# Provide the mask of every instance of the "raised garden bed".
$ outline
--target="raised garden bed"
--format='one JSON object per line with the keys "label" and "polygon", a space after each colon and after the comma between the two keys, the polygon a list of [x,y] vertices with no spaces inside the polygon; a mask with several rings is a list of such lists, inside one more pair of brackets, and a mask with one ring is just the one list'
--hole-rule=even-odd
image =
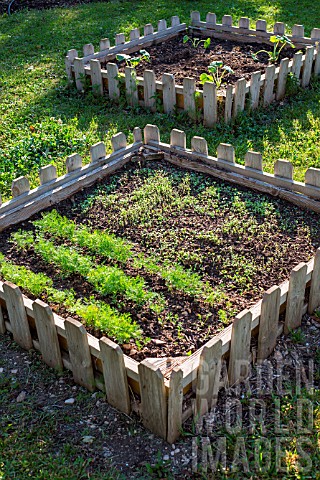
{"label": "raised garden bed", "polygon": [[[192,138],[192,151],[185,149],[185,132],[172,130],[171,145],[161,144],[157,127],[146,126],[144,143],[139,128],[134,131],[135,144],[127,146],[124,135],[119,134],[112,138],[114,153],[106,158],[104,145],[100,143],[91,148],[91,163],[82,168],[80,156],[73,155],[67,159],[67,175],[57,179],[54,167],[48,166],[40,170],[41,187],[30,192],[25,177],[13,181],[13,199],[0,207],[1,253],[0,277],[6,282],[0,284],[0,331],[9,330],[20,345],[28,349],[34,347],[41,351],[44,361],[56,368],[72,369],[75,381],[92,390],[96,387],[106,390],[108,402],[128,414],[133,406],[141,413],[145,425],[171,442],[177,437],[183,420],[192,414],[191,401],[195,397],[194,412],[205,413],[215,400],[219,385],[221,361],[226,359],[230,383],[235,383],[245,376],[241,364],[247,371],[250,358],[265,359],[270,353],[282,328],[287,333],[298,326],[306,309],[312,312],[320,303],[320,252],[319,248],[320,170],[308,169],[305,183],[294,182],[291,162],[277,161],[274,176],[262,172],[262,157],[257,153],[247,152],[245,168],[234,163],[234,150],[230,145],[220,144],[216,158],[208,156],[205,140],[199,137]],[[93,329],[94,322],[99,330],[122,343],[123,350]],[[250,353],[251,334],[258,337],[257,348]],[[82,317],[92,326],[90,335],[79,322]],[[19,284],[32,298],[25,297],[18,287],[6,280]],[[201,387],[203,380],[208,378],[208,390]],[[48,207],[44,214],[29,217]],[[97,179],[102,182],[88,189]],[[247,191],[248,187],[260,192]]]}
{"label": "raised garden bed", "polygon": [[[100,51],[95,53],[93,44],[84,45],[84,57],[79,58],[77,50],[69,50],[66,60],[66,67],[68,78],[76,83],[77,88],[82,91],[86,88],[88,77],[95,94],[105,94],[112,100],[119,101],[121,95],[129,105],[146,107],[154,111],[172,113],[183,109],[194,121],[202,121],[207,127],[211,127],[217,122],[223,120],[228,122],[245,109],[252,110],[283,99],[287,90],[292,94],[300,86],[305,87],[309,85],[312,75],[318,76],[320,72],[320,58],[318,42],[320,38],[320,29],[314,28],[310,38],[305,37],[303,25],[295,25],[292,30],[292,35],[286,37],[296,48],[287,47],[283,50],[275,63],[268,63],[268,55],[260,53],[256,63],[251,56],[259,50],[273,51],[274,44],[269,39],[275,35],[281,36],[285,35],[285,24],[279,23],[274,24],[274,32],[266,32],[266,21],[257,20],[255,30],[251,29],[249,19],[241,17],[238,28],[232,25],[232,16],[224,15],[221,24],[217,24],[215,14],[208,13],[205,23],[201,21],[199,12],[191,12],[191,25],[181,24],[178,17],[172,17],[172,25],[168,28],[165,20],[159,20],[157,33],[151,24],[144,26],[144,34],[141,38],[139,29],[132,30],[129,42],[122,33],[116,35],[115,46],[111,48],[109,38],[100,41]],[[206,81],[203,85],[199,84],[200,75],[208,72],[207,68],[212,61],[222,61],[234,71],[224,77],[225,82],[218,88],[213,81]],[[142,61],[136,68],[117,63],[117,55],[141,56],[139,52],[147,49],[150,56],[150,62]],[[205,49],[203,43],[192,48],[192,40],[184,44],[183,37],[187,34],[192,38],[211,39],[211,45]],[[287,75],[292,75],[287,89]]]}

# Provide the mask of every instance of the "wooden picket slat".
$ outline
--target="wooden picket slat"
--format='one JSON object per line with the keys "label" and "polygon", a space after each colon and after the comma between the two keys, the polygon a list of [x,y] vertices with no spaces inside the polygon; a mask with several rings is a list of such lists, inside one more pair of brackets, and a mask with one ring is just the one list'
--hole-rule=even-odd
{"label": "wooden picket slat", "polygon": [[195,98],[196,86],[196,82],[194,78],[189,77],[185,77],[183,80],[183,85],[184,105],[184,109],[188,114],[190,118],[195,119],[196,115],[196,105]]}
{"label": "wooden picket slat", "polygon": [[169,113],[175,112],[174,111],[176,104],[175,78],[174,75],[165,73],[162,75],[163,93],[163,105],[164,113],[171,114]]}
{"label": "wooden picket slat", "polygon": [[294,168],[292,163],[286,160],[280,159],[275,162],[274,167],[274,175],[277,177],[286,178],[292,180],[293,180],[293,172]]}
{"label": "wooden picket slat", "polygon": [[198,153],[199,153],[206,156],[208,155],[208,147],[207,142],[203,137],[195,136],[191,138],[191,148],[193,152]]}
{"label": "wooden picket slat", "polygon": [[199,366],[197,379],[196,396],[196,415],[201,416],[208,412],[216,403],[217,400],[220,382],[221,361],[222,353],[222,343],[221,339],[214,337],[206,344],[204,346],[200,356]]}
{"label": "wooden picket slat", "polygon": [[260,94],[260,87],[261,73],[262,72],[258,71],[252,73],[250,81],[250,105],[251,109],[255,109],[258,108],[259,104]]}
{"label": "wooden picket slat", "polygon": [[248,151],[245,156],[245,167],[250,168],[261,171],[262,172],[263,171],[262,156],[259,152],[256,152]]}
{"label": "wooden picket slat", "polygon": [[320,74],[320,45],[319,43],[316,47],[316,55],[314,65],[314,74],[315,76],[319,76]]}
{"label": "wooden picket slat", "polygon": [[309,296],[308,313],[312,315],[316,308],[320,306],[320,248],[318,248],[316,254],[314,258],[314,265],[311,279],[311,283]]}
{"label": "wooden picket slat", "polygon": [[72,65],[73,65],[75,57],[76,58],[78,58],[78,51],[74,49],[70,49],[68,52],[66,57],[65,58],[65,63],[66,71],[69,83],[72,83],[73,81]]}
{"label": "wooden picket slat", "polygon": [[108,86],[108,94],[110,99],[112,100],[116,100],[120,97],[119,80],[119,74],[118,67],[116,64],[109,62],[107,64]]}
{"label": "wooden picket slat", "polygon": [[4,322],[3,311],[1,305],[0,306],[0,334],[4,334],[6,331],[5,320]]}
{"label": "wooden picket slat", "polygon": [[88,343],[88,336],[85,327],[78,321],[68,317],[65,321],[65,328],[69,354],[72,367],[73,377],[76,383],[85,387],[92,392],[95,388],[95,384],[94,375],[90,351]]}
{"label": "wooden picket slat", "polygon": [[84,90],[85,80],[85,71],[82,59],[78,58],[74,58],[74,70],[76,87],[79,91],[83,91]]}
{"label": "wooden picket slat", "polygon": [[96,95],[103,95],[103,84],[101,72],[101,66],[99,60],[97,60],[91,59],[90,62],[91,78],[93,94]]}
{"label": "wooden picket slat", "polygon": [[127,414],[129,414],[131,410],[127,376],[125,366],[123,353],[120,346],[103,336],[99,341],[104,378],[107,400],[110,405]]}
{"label": "wooden picket slat", "polygon": [[125,69],[125,80],[126,96],[127,102],[130,106],[134,106],[138,105],[138,91],[136,81],[136,73],[134,68],[132,67],[126,66]]}
{"label": "wooden picket slat", "polygon": [[155,366],[145,358],[138,366],[140,386],[141,402],[141,413],[144,426],[163,438],[166,439],[167,435],[167,401],[166,392],[163,375],[158,367]]}
{"label": "wooden picket slat", "polygon": [[50,306],[38,299],[33,304],[33,309],[35,317],[35,321],[41,354],[45,363],[51,367],[62,371],[63,366],[57,331],[55,325],[53,313]]}
{"label": "wooden picket slat", "polygon": [[247,376],[249,371],[250,355],[251,328],[252,316],[252,311],[245,309],[236,316],[232,325],[231,341],[230,348],[230,354],[228,372],[229,381],[231,386],[236,384]]}
{"label": "wooden picket slat", "polygon": [[301,325],[302,315],[303,311],[305,294],[306,282],[305,282],[307,270],[307,265],[302,262],[293,269],[290,276],[289,285],[289,289],[287,297],[286,311],[284,329],[284,333],[287,334]]}
{"label": "wooden picket slat", "polygon": [[233,111],[233,117],[236,117],[239,113],[243,111],[245,107],[245,101],[246,85],[246,81],[243,77],[236,82],[234,98]]}
{"label": "wooden picket slat", "polygon": [[186,149],[186,134],[184,131],[176,129],[172,129],[170,136],[170,146],[175,147],[180,147],[178,148]]}
{"label": "wooden picket slat", "polygon": [[144,77],[144,105],[148,108],[153,112],[157,111],[156,110],[156,97],[155,99],[156,91],[156,81],[155,72],[151,70],[145,70],[143,75]]}
{"label": "wooden picket slat", "polygon": [[261,306],[261,310],[259,326],[258,347],[257,357],[259,361],[266,359],[272,352],[276,345],[278,329],[278,324],[280,309],[280,304],[281,288],[278,286],[273,286],[264,293]]}
{"label": "wooden picket slat", "polygon": [[233,89],[232,85],[227,85],[225,95],[226,93],[225,102],[225,106],[224,119],[226,123],[229,123],[232,117],[232,111],[233,93]]}
{"label": "wooden picket slat", "polygon": [[211,82],[205,82],[203,86],[203,121],[205,126],[209,128],[213,127],[217,120],[217,100],[216,85]]}
{"label": "wooden picket slat", "polygon": [[304,88],[309,85],[311,77],[312,71],[313,62],[314,54],[314,50],[315,50],[313,46],[308,46],[306,49],[305,58],[303,66],[303,70],[301,84],[303,88]]}
{"label": "wooden picket slat", "polygon": [[19,196],[30,191],[30,185],[29,181],[27,177],[22,176],[15,179],[13,180],[11,188],[12,195],[14,198]]}
{"label": "wooden picket slat", "polygon": [[183,376],[183,371],[179,367],[175,367],[171,372],[169,388],[168,399],[168,422],[167,441],[172,444],[179,436],[181,432],[182,422],[182,415],[183,393],[183,388],[182,384]]}
{"label": "wooden picket slat", "polygon": [[289,65],[289,58],[285,58],[281,60],[278,77],[277,85],[276,100],[278,101],[282,99],[285,95],[286,89],[286,85],[288,73]]}
{"label": "wooden picket slat", "polygon": [[275,95],[273,91],[274,90],[275,76],[275,65],[270,65],[266,68],[265,77],[264,91],[263,102],[264,106],[266,106],[274,101]]}
{"label": "wooden picket slat", "polygon": [[300,81],[300,77],[302,65],[302,59],[303,55],[302,52],[298,52],[294,54],[293,59],[292,69],[291,70],[294,76]]}
{"label": "wooden picket slat", "polygon": [[3,288],[5,296],[6,306],[12,330],[14,340],[23,348],[27,350],[33,348],[33,344],[26,312],[24,305],[22,294],[18,286],[8,281],[3,283]]}

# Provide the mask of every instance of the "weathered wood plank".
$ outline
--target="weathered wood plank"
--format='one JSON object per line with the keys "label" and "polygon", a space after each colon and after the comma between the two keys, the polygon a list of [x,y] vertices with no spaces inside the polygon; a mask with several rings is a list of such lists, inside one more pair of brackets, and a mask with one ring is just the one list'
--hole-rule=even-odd
{"label": "weathered wood plank", "polygon": [[293,170],[294,172],[293,164],[286,160],[280,159],[275,162],[274,169],[274,175],[277,177],[286,178],[292,180],[293,180]]}
{"label": "weathered wood plank", "polygon": [[168,418],[166,390],[164,382],[164,378],[159,368],[155,367],[147,358],[138,365],[140,383],[141,403],[141,413],[144,426],[153,432],[165,439],[167,438],[167,426]]}
{"label": "weathered wood plank", "polygon": [[69,155],[66,160],[66,169],[67,173],[70,173],[74,171],[80,170],[82,167],[82,158],[79,154],[75,153],[70,155]]}
{"label": "weathered wood plank", "polygon": [[13,180],[11,188],[12,195],[14,198],[19,196],[30,191],[30,185],[29,181],[27,177],[22,176],[18,178]]}
{"label": "weathered wood plank", "polygon": [[89,55],[93,55],[94,53],[94,48],[93,44],[90,43],[83,46],[83,53],[84,57],[88,56]]}
{"label": "weathered wood plank", "polygon": [[266,69],[265,76],[264,93],[263,102],[264,106],[266,106],[274,101],[275,97],[275,95],[273,91],[274,90],[275,76],[275,66],[273,65],[269,65]]}
{"label": "weathered wood plank", "polygon": [[55,324],[52,310],[47,304],[38,299],[32,304],[32,307],[34,312],[36,328],[39,342],[40,349],[44,362],[52,368],[56,368],[59,372],[63,369],[63,365],[57,331]]}
{"label": "weathered wood plank", "polygon": [[147,124],[144,129],[144,143],[147,144],[152,141],[159,143],[160,141],[160,132],[158,127],[154,125]]}
{"label": "weathered wood plank", "polygon": [[175,367],[171,372],[169,388],[168,399],[168,421],[167,442],[172,443],[180,436],[182,425],[182,417],[183,395],[183,388],[182,384],[183,378],[183,372],[179,367]]}
{"label": "weathered wood plank", "polygon": [[250,83],[250,105],[251,109],[255,109],[258,108],[259,104],[260,94],[260,88],[261,72],[259,71],[257,72],[253,72],[251,76]]}
{"label": "weathered wood plank", "polygon": [[229,144],[224,143],[220,143],[217,148],[217,157],[218,159],[222,159],[230,163],[235,163],[235,151],[233,146]]}
{"label": "weathered wood plank", "polygon": [[309,85],[311,77],[312,71],[313,62],[314,54],[314,50],[315,50],[313,46],[308,46],[306,49],[305,58],[303,66],[303,70],[301,84],[304,88]]}
{"label": "weathered wood plank", "polygon": [[196,415],[201,416],[208,412],[217,402],[220,380],[222,349],[222,341],[218,338],[214,338],[206,344],[201,352],[198,372],[196,392]]}
{"label": "weathered wood plank", "polygon": [[314,186],[320,188],[320,169],[319,169],[311,167],[309,168],[308,168],[305,174],[305,184],[308,185]]}
{"label": "weathered wood plank", "polygon": [[315,76],[319,76],[320,74],[320,44],[319,42],[316,46],[316,54],[314,64],[314,74]]}
{"label": "weathered wood plank", "polygon": [[95,382],[91,356],[88,341],[87,333],[85,327],[78,321],[69,317],[65,321],[65,328],[69,354],[72,367],[73,377],[75,382],[85,387],[90,391],[95,390]]}
{"label": "weathered wood plank", "polygon": [[184,109],[188,114],[190,118],[195,119],[196,117],[196,104],[195,99],[196,87],[196,83],[194,78],[186,77],[183,80],[183,85],[184,105]]}
{"label": "weathered wood plank", "polygon": [[65,58],[65,63],[66,71],[69,83],[72,83],[73,81],[73,72],[72,67],[75,58],[78,58],[78,51],[74,49],[70,49],[68,52],[66,57]]}
{"label": "weathered wood plank", "polygon": [[232,325],[230,353],[228,372],[229,381],[231,386],[246,378],[249,372],[250,354],[251,329],[252,317],[252,312],[246,309],[237,315]]}
{"label": "weathered wood plank", "polygon": [[103,95],[103,82],[101,72],[101,66],[99,60],[93,60],[95,59],[91,60],[90,61],[91,76],[92,90],[94,95]]}
{"label": "weathered wood plank", "polygon": [[3,315],[3,311],[1,305],[0,306],[0,334],[4,334],[6,331],[5,321]]}
{"label": "weathered wood plank", "polygon": [[120,346],[105,337],[100,339],[99,343],[101,355],[106,393],[108,403],[119,410],[127,414],[129,414],[131,410],[127,376],[125,366],[123,353]]}
{"label": "weathered wood plank", "polygon": [[75,58],[74,61],[73,65],[75,78],[76,87],[79,91],[83,91],[84,90],[85,80],[85,72],[84,65],[81,58]]}
{"label": "weathered wood plank", "polygon": [[174,111],[176,104],[176,96],[175,83],[175,79],[174,75],[165,73],[162,75],[163,93],[163,105],[164,113],[171,114],[169,113],[175,112]]}
{"label": "weathered wood plank", "polygon": [[246,81],[243,77],[236,82],[234,98],[233,111],[233,117],[236,117],[239,113],[243,111],[245,107],[245,101],[246,85]]}
{"label": "weathered wood plank", "polygon": [[40,168],[39,172],[40,184],[44,185],[53,181],[57,179],[57,173],[56,166],[52,165],[47,165],[45,166]]}
{"label": "weathered wood plank", "polygon": [[205,126],[209,128],[213,127],[217,120],[217,98],[216,87],[214,83],[210,82],[205,82],[203,86],[203,122]]}
{"label": "weathered wood plank", "polygon": [[232,85],[228,85],[226,86],[225,95],[225,106],[224,119],[226,123],[229,123],[231,121],[232,115],[232,111],[233,93],[233,89]]}
{"label": "weathered wood plank", "polygon": [[138,91],[136,81],[136,72],[134,68],[132,67],[126,66],[125,69],[125,79],[126,97],[128,105],[133,106],[134,106],[138,105]]}
{"label": "weathered wood plank", "polygon": [[113,152],[126,148],[127,144],[127,142],[125,134],[121,132],[118,133],[112,136],[111,141]]}
{"label": "weathered wood plank", "polygon": [[186,134],[184,131],[176,129],[172,129],[170,137],[170,146],[179,148],[186,149]]}
{"label": "weathered wood plank", "polygon": [[292,66],[291,71],[296,78],[300,80],[300,76],[302,65],[302,60],[303,56],[302,52],[298,52],[294,54],[293,58],[293,62]]}
{"label": "weathered wood plank", "polygon": [[191,138],[191,147],[193,152],[199,153],[206,156],[208,155],[208,147],[207,142],[203,137],[195,136]]}
{"label": "weathered wood plank", "polygon": [[33,348],[33,344],[26,312],[24,305],[22,294],[18,286],[8,281],[3,283],[3,288],[5,296],[6,306],[12,330],[14,340],[23,348],[27,350]]}
{"label": "weathered wood plank", "polygon": [[119,99],[120,95],[119,82],[119,74],[118,67],[116,64],[109,62],[107,64],[108,86],[108,93],[109,97],[111,100],[115,100]]}
{"label": "weathered wood plank", "polygon": [[276,97],[277,101],[281,100],[285,95],[286,89],[286,85],[289,67],[289,58],[285,58],[281,60],[278,77]]}
{"label": "weathered wood plank", "polygon": [[145,70],[143,75],[144,77],[144,103],[145,107],[150,108],[151,111],[154,112],[156,111],[156,81],[155,72],[152,70]]}
{"label": "weathered wood plank", "polygon": [[278,329],[278,324],[280,308],[280,303],[281,289],[277,286],[273,286],[264,293],[261,305],[261,310],[259,326],[258,347],[257,358],[260,362],[268,357],[276,346]]}
{"label": "weathered wood plank", "polygon": [[256,152],[248,151],[245,156],[245,167],[254,169],[262,172],[263,171],[262,156],[259,152]]}
{"label": "weathered wood plank", "polygon": [[314,265],[311,280],[308,309],[309,314],[312,314],[316,308],[320,306],[320,248],[318,248],[316,254],[314,258]]}
{"label": "weathered wood plank", "polygon": [[286,311],[284,327],[284,333],[287,334],[301,325],[304,304],[306,283],[305,282],[307,271],[307,266],[305,263],[301,263],[292,270],[290,277],[289,284],[289,289],[287,297]]}

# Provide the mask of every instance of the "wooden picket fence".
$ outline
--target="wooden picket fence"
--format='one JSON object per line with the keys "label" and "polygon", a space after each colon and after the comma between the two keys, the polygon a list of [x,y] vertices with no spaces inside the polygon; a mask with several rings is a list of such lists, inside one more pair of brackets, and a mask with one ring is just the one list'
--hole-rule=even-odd
{"label": "wooden picket fence", "polygon": [[[124,86],[127,103],[132,106],[139,105],[147,108],[154,112],[158,109],[171,115],[176,109],[184,111],[195,121],[201,121],[209,128],[219,121],[229,122],[245,109],[251,111],[261,106],[267,106],[275,100],[279,101],[285,97],[288,74],[292,73],[302,87],[307,87],[313,75],[320,76],[320,28],[313,28],[310,39],[304,36],[304,26],[294,24],[290,38],[297,48],[306,48],[305,55],[300,52],[295,53],[292,59],[284,58],[279,66],[269,65],[264,75],[259,71],[253,73],[249,81],[240,78],[234,86],[229,85],[224,89],[218,90],[213,82],[206,82],[202,89],[196,88],[196,78],[183,78],[183,86],[176,85],[174,75],[163,72],[161,81],[157,80],[153,70],[146,69],[142,78],[137,76],[134,68],[127,66],[125,69]],[[242,17],[239,21],[239,26],[232,26],[232,16],[224,15],[221,24],[217,24],[215,14],[208,13],[205,22],[201,21],[199,12],[191,12],[191,26],[179,22],[179,17],[173,16],[169,28],[165,20],[159,20],[157,33],[151,24],[145,25],[144,35],[140,37],[140,29],[135,29],[130,32],[130,40],[126,41],[125,35],[121,32],[115,36],[115,46],[111,47],[109,39],[102,39],[100,43],[100,51],[95,53],[93,44],[86,44],[83,48],[83,58],[79,57],[78,51],[74,49],[69,50],[65,60],[67,74],[70,81],[75,81],[78,91],[84,91],[86,77],[90,78],[94,93],[98,95],[107,95],[111,101],[119,101],[122,85],[117,64],[113,63],[118,53],[129,54],[157,43],[164,42],[183,33],[189,33],[200,36],[234,40],[244,42],[268,43],[271,35],[283,35],[285,31],[285,23],[276,22],[272,33],[266,31],[266,21],[260,19],[256,23],[256,29],[250,29],[250,19]],[[107,69],[101,68],[101,62],[107,63]]]}
{"label": "wooden picket fence", "polygon": [[[75,382],[92,391],[97,388],[106,392],[107,402],[128,415],[133,409],[140,413],[144,425],[153,432],[172,443],[178,438],[184,421],[192,415],[203,415],[215,404],[220,386],[220,373],[222,364],[227,364],[228,382],[233,385],[244,379],[248,372],[250,362],[256,358],[261,361],[268,357],[274,348],[278,337],[282,331],[286,334],[300,325],[304,312],[312,313],[320,304],[320,248],[314,258],[307,263],[301,263],[293,269],[288,280],[267,290],[256,305],[239,313],[232,324],[214,337],[190,357],[166,358],[150,358],[139,363],[124,354],[119,346],[105,337],[100,340],[86,332],[85,327],[79,322],[71,318],[64,319],[54,313],[49,306],[40,300],[33,301],[21,293],[17,286],[9,282],[0,282],[0,333],[11,332],[15,341],[25,349],[35,348],[40,351],[44,362],[58,370],[65,368],[72,371]],[[75,154],[67,158],[67,174],[57,179],[52,166],[44,167],[40,173],[42,184],[39,188],[31,191],[27,189],[24,177],[14,181],[13,190],[14,198],[0,207],[0,231],[27,218],[46,207],[69,197],[79,190],[114,172],[132,159],[144,144],[148,150],[163,153],[165,160],[189,169],[204,172],[225,180],[279,196],[299,204],[297,196],[305,207],[320,212],[320,169],[309,169],[304,184],[288,178],[289,162],[277,164],[275,176],[262,172],[262,159],[258,153],[248,152],[245,167],[235,163],[233,147],[221,143],[218,148],[218,158],[209,157],[205,140],[199,137],[192,138],[192,149],[186,149],[186,133],[174,129],[171,134],[171,145],[160,143],[159,128],[148,124],[144,130],[144,141],[139,127],[134,130],[134,143],[127,146],[125,137],[121,132],[112,138],[113,154],[105,156],[105,146],[102,142],[91,147],[91,163],[83,168],[80,157]],[[258,337],[257,355],[252,355],[250,348],[252,335]],[[279,322],[279,314],[284,314],[284,323]]]}

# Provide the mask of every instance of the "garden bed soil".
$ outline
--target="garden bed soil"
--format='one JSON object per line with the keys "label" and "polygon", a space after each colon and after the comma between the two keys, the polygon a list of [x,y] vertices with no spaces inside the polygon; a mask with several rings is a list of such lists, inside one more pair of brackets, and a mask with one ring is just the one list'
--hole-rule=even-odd
{"label": "garden bed soil", "polygon": [[[172,39],[146,48],[150,56],[150,62],[142,61],[136,68],[137,76],[143,76],[144,70],[149,69],[155,71],[156,79],[160,81],[163,73],[175,74],[175,78],[176,84],[183,85],[183,78],[192,77],[197,80],[197,86],[202,87],[199,83],[199,78],[202,73],[209,73],[207,68],[212,61],[223,61],[224,65],[231,67],[234,73],[231,73],[224,76],[223,85],[229,84],[233,84],[241,78],[249,80],[253,72],[259,71],[263,74],[269,64],[268,60],[268,56],[265,52],[258,55],[258,62],[252,58],[252,54],[256,53],[260,50],[266,50],[270,52],[273,48],[273,45],[266,44],[248,43],[239,42],[232,40],[226,40],[211,38],[211,43],[208,49],[203,49],[203,44],[194,49],[190,41],[183,43],[184,33]],[[286,47],[281,51],[277,65],[284,58],[291,58],[298,50],[291,47]],[[120,73],[124,71],[125,66],[124,62],[118,63]],[[130,56],[138,56],[138,52]],[[106,69],[106,63],[101,64]]]}
{"label": "garden bed soil", "polygon": [[[92,229],[104,230],[133,243],[133,254],[152,255],[171,265],[178,264],[199,274],[203,282],[224,293],[210,306],[202,296],[195,297],[176,290],[169,290],[162,276],[134,268],[130,261],[120,266],[128,276],[143,276],[148,288],[165,297],[165,309],[160,313],[153,312],[147,305],[138,307],[135,303],[121,299],[116,302],[108,297],[95,294],[95,298],[112,303],[121,313],[128,312],[142,328],[144,337],[152,339],[139,351],[134,342],[122,346],[124,352],[139,361],[147,357],[172,357],[192,354],[215,334],[225,328],[240,311],[251,306],[261,298],[264,291],[288,278],[293,267],[302,261],[309,261],[320,244],[320,216],[312,212],[306,211],[284,201],[223,182],[206,175],[186,171],[163,161],[149,162],[141,168],[135,161],[130,163],[116,174],[99,184],[80,192],[53,208],[79,225],[86,225]],[[42,214],[38,214],[30,220],[0,233],[0,249],[7,259],[19,265],[23,265],[37,273],[42,272],[53,278],[55,289],[74,289],[77,298],[87,298],[94,293],[92,285],[76,274],[64,278],[58,268],[45,262],[31,249],[19,251],[9,240],[13,231],[35,229],[31,221],[40,218]],[[56,312],[64,317],[71,315],[60,305],[51,305]],[[91,329],[91,333],[99,337],[100,333]],[[113,260],[102,262],[117,265]],[[161,191],[159,198],[154,192]],[[60,239],[64,245],[69,243]]]}

